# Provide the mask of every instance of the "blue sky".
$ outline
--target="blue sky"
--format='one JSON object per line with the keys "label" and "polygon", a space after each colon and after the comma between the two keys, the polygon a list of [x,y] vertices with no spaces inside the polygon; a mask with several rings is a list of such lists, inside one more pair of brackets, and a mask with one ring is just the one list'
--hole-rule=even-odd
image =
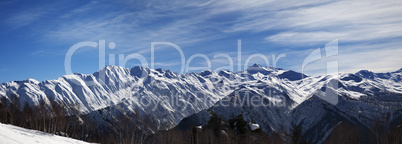
{"label": "blue sky", "polygon": [[[249,64],[245,64],[246,59],[253,54],[258,54],[266,56],[272,65],[272,56],[287,55],[276,62],[276,67],[300,71],[303,61],[308,54],[319,48],[324,48],[325,44],[335,39],[339,41],[338,56],[323,59],[310,64],[305,68],[307,73],[313,75],[322,74],[325,69],[325,61],[338,60],[340,72],[355,72],[361,69],[366,69],[376,72],[383,72],[394,71],[402,67],[402,6],[402,1],[278,1],[256,0],[243,1],[237,0],[217,0],[187,1],[183,0],[165,1],[161,0],[139,1],[126,1],[122,0],[110,1],[33,1],[3,0],[0,4],[0,82],[33,78],[39,80],[55,79],[66,74],[64,62],[67,51],[75,44],[84,41],[93,41],[106,40],[106,45],[113,41],[116,45],[114,49],[106,48],[106,64],[108,64],[109,54],[116,55],[116,63],[119,54],[128,55],[134,53],[142,54],[150,63],[150,42],[172,42],[181,48],[184,54],[186,63],[193,54],[201,54],[206,56],[210,59],[213,69],[228,65],[228,60],[222,57],[214,58],[217,54],[228,54],[234,62],[234,71],[238,70],[238,57],[237,48],[238,40],[241,40],[242,54],[241,67],[257,63],[265,66],[263,58],[252,58]],[[84,47],[75,52],[72,58],[71,67],[73,72],[89,74],[99,70],[98,63],[98,49]],[[180,54],[170,46],[158,46],[155,52],[155,66],[180,72]],[[189,66],[207,66],[205,60],[200,57],[195,57]],[[137,60],[133,59],[128,61],[125,67],[132,67],[141,63]]]}

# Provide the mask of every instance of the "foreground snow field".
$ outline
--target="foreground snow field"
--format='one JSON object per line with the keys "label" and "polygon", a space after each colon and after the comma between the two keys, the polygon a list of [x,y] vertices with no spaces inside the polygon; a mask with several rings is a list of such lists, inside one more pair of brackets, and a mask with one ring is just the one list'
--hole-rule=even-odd
{"label": "foreground snow field", "polygon": [[40,131],[27,129],[11,125],[5,124],[0,123],[0,144],[26,144],[30,143],[31,144],[35,143],[46,144],[56,144],[54,143],[61,144],[86,144],[86,142],[65,137],[54,135],[53,135],[46,133]]}

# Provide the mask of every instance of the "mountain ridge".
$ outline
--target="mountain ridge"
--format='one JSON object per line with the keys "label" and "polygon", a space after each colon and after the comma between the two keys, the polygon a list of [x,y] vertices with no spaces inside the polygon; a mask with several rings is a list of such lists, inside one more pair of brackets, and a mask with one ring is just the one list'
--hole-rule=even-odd
{"label": "mountain ridge", "polygon": [[[29,79],[22,81],[13,81],[0,84],[0,98],[5,98],[10,101],[13,99],[12,95],[18,96],[20,108],[27,103],[31,106],[35,106],[43,102],[49,105],[52,101],[65,106],[79,106],[80,115],[88,115],[101,125],[106,125],[111,121],[120,121],[116,118],[122,115],[130,116],[137,115],[143,118],[149,117],[158,130],[165,130],[180,125],[181,121],[187,117],[202,113],[201,120],[208,120],[206,114],[211,111],[215,111],[226,118],[230,117],[228,112],[234,114],[244,113],[246,119],[255,121],[268,133],[276,132],[282,127],[289,128],[293,122],[301,123],[291,113],[309,108],[300,105],[315,97],[319,99],[313,103],[325,102],[326,91],[331,90],[337,93],[335,106],[336,110],[330,113],[343,116],[356,118],[360,125],[369,127],[374,119],[385,114],[396,114],[390,117],[388,124],[400,122],[399,112],[402,102],[402,93],[401,70],[385,73],[374,73],[367,71],[361,71],[354,73],[340,74],[338,78],[329,75],[323,76],[309,76],[294,71],[271,67],[263,67],[256,64],[243,71],[233,72],[225,70],[217,72],[206,70],[196,73],[189,73],[181,74],[159,68],[155,69],[137,66],[130,69],[117,66],[108,66],[92,74],[79,74],[65,75],[55,80],[48,80],[40,82],[33,79]],[[249,104],[254,101],[248,97],[262,99],[260,104],[270,104],[266,106],[254,106]],[[312,117],[304,120],[313,123],[326,120],[319,117],[315,119]],[[234,105],[233,101],[238,101],[248,103],[248,105]],[[310,130],[312,125],[304,125],[305,129]],[[219,102],[230,105],[224,108]],[[313,139],[317,142],[321,139]]]}

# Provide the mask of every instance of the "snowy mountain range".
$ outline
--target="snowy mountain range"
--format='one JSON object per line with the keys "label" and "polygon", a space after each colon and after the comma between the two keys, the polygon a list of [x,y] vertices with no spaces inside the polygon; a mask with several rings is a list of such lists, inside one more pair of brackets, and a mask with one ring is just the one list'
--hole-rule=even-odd
{"label": "snowy mountain range", "polygon": [[[365,70],[352,74],[341,74],[337,77],[331,76],[308,76],[294,71],[271,67],[265,67],[255,64],[244,71],[233,72],[224,70],[217,72],[207,70],[197,73],[178,74],[169,70],[159,69],[152,69],[145,67],[134,67],[130,69],[116,66],[107,66],[99,71],[92,74],[78,74],[66,75],[54,80],[49,80],[40,82],[32,79],[4,83],[0,85],[0,96],[11,100],[11,95],[17,96],[21,107],[26,104],[30,106],[36,106],[42,103],[49,105],[53,101],[68,108],[74,107],[79,109],[79,115],[89,115],[100,123],[106,123],[110,121],[118,121],[118,115],[146,117],[151,119],[157,130],[169,129],[178,126],[207,124],[211,110],[226,119],[234,115],[243,114],[245,119],[255,121],[267,134],[289,129],[292,124],[301,124],[305,132],[315,132],[315,135],[306,135],[315,142],[323,142],[335,127],[343,122],[347,122],[367,129],[371,127],[374,121],[378,119],[385,119],[386,127],[392,127],[400,123],[402,119],[402,69],[394,72],[382,73],[375,73]],[[335,101],[326,99],[326,92],[331,92],[335,94]],[[71,111],[68,115],[75,115]]]}
{"label": "snowy mountain range", "polygon": [[[391,129],[399,125],[402,121],[402,96],[401,81],[402,69],[394,72],[384,73],[375,73],[365,70],[360,71],[354,74],[340,74],[339,79],[332,76],[327,76],[309,77],[299,80],[290,81],[279,77],[270,77],[266,79],[259,80],[255,83],[250,85],[241,87],[228,96],[224,98],[209,109],[200,112],[184,119],[179,125],[179,127],[185,128],[191,125],[203,125],[207,124],[212,111],[227,120],[232,117],[242,114],[247,121],[254,121],[260,125],[266,133],[271,133],[283,131],[288,133],[293,124],[302,126],[306,137],[314,143],[320,143],[325,141],[335,127],[337,127],[344,122],[364,130],[362,135],[367,136],[361,139],[367,142],[370,135],[370,130],[376,121],[380,121],[379,125],[383,125],[387,129]],[[327,89],[336,91],[337,102],[334,104],[322,98],[322,92]],[[246,98],[246,96],[255,96],[267,100],[270,105],[264,106],[254,106],[246,105],[254,99]],[[280,99],[266,92],[272,92],[280,95],[284,98]],[[333,83],[337,83],[335,89]],[[238,103],[243,101],[243,105]]]}

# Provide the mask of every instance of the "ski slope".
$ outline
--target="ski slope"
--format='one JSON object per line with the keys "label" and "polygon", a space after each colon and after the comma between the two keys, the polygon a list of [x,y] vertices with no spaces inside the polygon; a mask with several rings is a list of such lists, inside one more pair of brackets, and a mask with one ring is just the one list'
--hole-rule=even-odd
{"label": "ski slope", "polygon": [[5,124],[0,123],[0,144],[52,144],[86,144],[87,142],[82,141],[60,136],[48,134],[40,131],[27,129],[11,125]]}

